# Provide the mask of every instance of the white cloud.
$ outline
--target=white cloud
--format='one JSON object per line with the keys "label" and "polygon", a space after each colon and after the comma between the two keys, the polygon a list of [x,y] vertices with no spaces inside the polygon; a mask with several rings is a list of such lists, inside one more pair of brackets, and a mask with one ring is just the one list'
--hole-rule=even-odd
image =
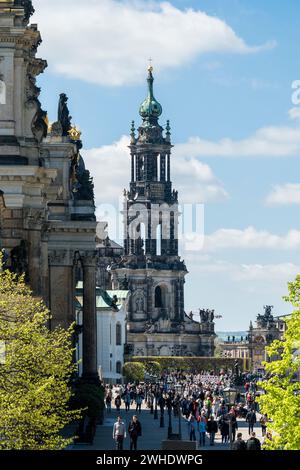
{"label": "white cloud", "polygon": [[[300,272],[300,266],[289,262],[274,264],[236,264],[223,261],[215,261],[210,263],[197,265],[196,269],[197,273],[210,274],[225,274],[230,280],[239,282],[250,281],[257,281],[265,283],[274,282],[278,281],[283,283],[284,286],[290,280],[294,279]],[[191,258],[190,262],[192,262]]]}
{"label": "white cloud", "polygon": [[283,205],[296,204],[300,204],[300,184],[287,183],[283,185],[276,185],[266,198],[266,205]]}
{"label": "white cloud", "polygon": [[135,83],[144,78],[144,72],[148,57],[152,56],[155,61],[155,66],[158,71],[169,68],[181,66],[195,59],[198,55],[210,52],[226,52],[242,54],[253,53],[274,47],[276,42],[270,41],[263,45],[251,47],[244,42],[225,21],[198,10],[189,9],[180,10],[167,1],[159,2],[143,0],[127,0],[122,2],[115,0],[58,0],[39,0],[33,22],[38,22],[44,41],[40,52],[48,59],[50,66],[54,71],[67,77],[75,78],[102,85],[113,86]]}
{"label": "white cloud", "polygon": [[178,144],[175,149],[176,155],[184,155],[195,158],[200,157],[275,157],[296,156],[300,156],[300,127],[281,127],[272,126],[259,129],[252,135],[241,140],[234,140],[229,138],[225,138],[216,142],[203,139],[199,137],[191,137],[187,143]]}
{"label": "white cloud", "polygon": [[[122,136],[120,140],[110,145],[105,145],[99,148],[90,149],[82,151],[86,166],[90,171],[94,179],[96,204],[109,203],[115,204],[122,195],[122,186],[127,188],[130,178],[130,155],[128,147],[129,143],[129,136]],[[174,185],[179,192],[180,202],[198,202],[221,201],[228,198],[228,194],[213,173],[209,166],[200,162],[194,158],[178,157],[172,156],[171,167],[171,175]]]}
{"label": "white cloud", "polygon": [[293,120],[300,120],[300,107],[295,107],[291,108],[288,112],[289,118]]}
{"label": "white cloud", "polygon": [[182,242],[186,242],[185,247],[192,251],[200,250],[206,253],[214,252],[227,249],[258,249],[293,250],[300,249],[300,230],[291,230],[287,232],[287,234],[282,236],[274,234],[264,230],[259,231],[251,226],[243,230],[235,229],[228,229],[222,228],[209,235],[195,234],[185,234]]}

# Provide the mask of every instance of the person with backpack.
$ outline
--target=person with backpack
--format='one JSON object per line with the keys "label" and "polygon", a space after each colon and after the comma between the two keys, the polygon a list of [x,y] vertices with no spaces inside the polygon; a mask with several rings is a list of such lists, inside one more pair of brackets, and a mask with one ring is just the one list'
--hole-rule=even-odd
{"label": "person with backpack", "polygon": [[261,428],[262,432],[262,436],[264,437],[266,436],[266,432],[267,426],[268,418],[266,414],[265,414],[261,416],[260,421]]}
{"label": "person with backpack", "polygon": [[137,443],[138,439],[142,434],[142,429],[141,424],[137,416],[135,415],[134,415],[128,427],[128,433],[130,437],[130,450],[137,450]]}
{"label": "person with backpack", "polygon": [[261,450],[261,444],[258,438],[256,438],[256,434],[255,432],[251,432],[251,436],[248,440],[246,446],[246,450],[252,450],[257,451]]}

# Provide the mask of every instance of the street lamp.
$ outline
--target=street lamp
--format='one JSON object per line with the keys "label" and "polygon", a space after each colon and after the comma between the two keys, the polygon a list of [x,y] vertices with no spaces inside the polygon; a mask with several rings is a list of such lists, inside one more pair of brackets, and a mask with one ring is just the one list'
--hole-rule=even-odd
{"label": "street lamp", "polygon": [[155,389],[155,403],[154,418],[155,420],[158,419],[157,406],[158,395],[157,386]]}
{"label": "street lamp", "polygon": [[235,404],[237,395],[237,389],[233,387],[226,387],[223,391],[224,398],[225,398],[229,406]]}
{"label": "street lamp", "polygon": [[170,439],[172,435],[172,405],[170,399],[167,403],[168,413],[169,417],[168,428],[168,439]]}
{"label": "street lamp", "polygon": [[[237,392],[236,388],[230,387],[228,387],[223,390],[223,394],[228,404],[229,409],[232,405],[234,405],[236,401]],[[229,431],[230,445],[230,449],[232,449],[232,445],[233,439],[232,440],[233,435],[232,430],[232,414],[228,413],[227,417],[229,425]]]}

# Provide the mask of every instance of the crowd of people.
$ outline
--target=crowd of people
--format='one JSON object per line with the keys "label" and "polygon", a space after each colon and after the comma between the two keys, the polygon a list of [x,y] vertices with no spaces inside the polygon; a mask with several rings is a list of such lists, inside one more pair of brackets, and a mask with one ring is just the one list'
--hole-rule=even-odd
{"label": "crowd of people", "polygon": [[[261,450],[261,442],[256,436],[254,428],[259,418],[263,439],[272,439],[271,434],[267,432],[268,417],[264,414],[258,418],[258,411],[255,399],[257,392],[256,381],[244,376],[244,387],[237,389],[234,399],[234,403],[230,403],[230,397],[227,392],[231,384],[232,377],[223,372],[219,375],[205,372],[197,374],[188,374],[177,370],[169,373],[165,372],[162,376],[153,383],[148,382],[115,387],[107,386],[105,401],[107,413],[111,413],[113,404],[117,412],[118,418],[113,428],[113,437],[117,449],[123,449],[123,444],[127,434],[130,438],[130,449],[137,450],[138,437],[142,436],[142,425],[138,417],[143,407],[149,409],[150,413],[159,412],[160,416],[171,415],[186,422],[186,437],[192,441],[198,440],[200,447],[215,445],[215,437],[219,432],[222,444],[229,446],[233,450]],[[124,403],[126,416],[133,409],[135,413],[127,428],[121,416],[122,401]],[[242,433],[238,432],[240,419],[246,420],[249,439],[244,442]]]}

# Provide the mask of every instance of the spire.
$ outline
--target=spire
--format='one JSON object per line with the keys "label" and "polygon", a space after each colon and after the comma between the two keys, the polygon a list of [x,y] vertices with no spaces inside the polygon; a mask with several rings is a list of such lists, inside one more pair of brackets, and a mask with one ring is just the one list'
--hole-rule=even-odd
{"label": "spire", "polygon": [[135,131],[135,123],[136,122],[132,121],[131,126],[131,134],[130,132],[131,139],[130,143],[133,144],[137,143],[136,142]]}
{"label": "spire", "polygon": [[152,73],[153,69],[152,65],[149,65],[148,70],[147,85],[148,83],[148,96],[140,106],[139,113],[143,119],[143,121],[147,121],[150,123],[156,124],[160,115],[162,114],[162,107],[160,103],[155,99],[153,90],[153,86],[154,78]]}
{"label": "spire", "polygon": [[170,143],[171,141],[171,134],[170,129],[171,131],[170,122],[171,121],[167,120],[166,131],[166,139],[165,137],[166,142]]}

